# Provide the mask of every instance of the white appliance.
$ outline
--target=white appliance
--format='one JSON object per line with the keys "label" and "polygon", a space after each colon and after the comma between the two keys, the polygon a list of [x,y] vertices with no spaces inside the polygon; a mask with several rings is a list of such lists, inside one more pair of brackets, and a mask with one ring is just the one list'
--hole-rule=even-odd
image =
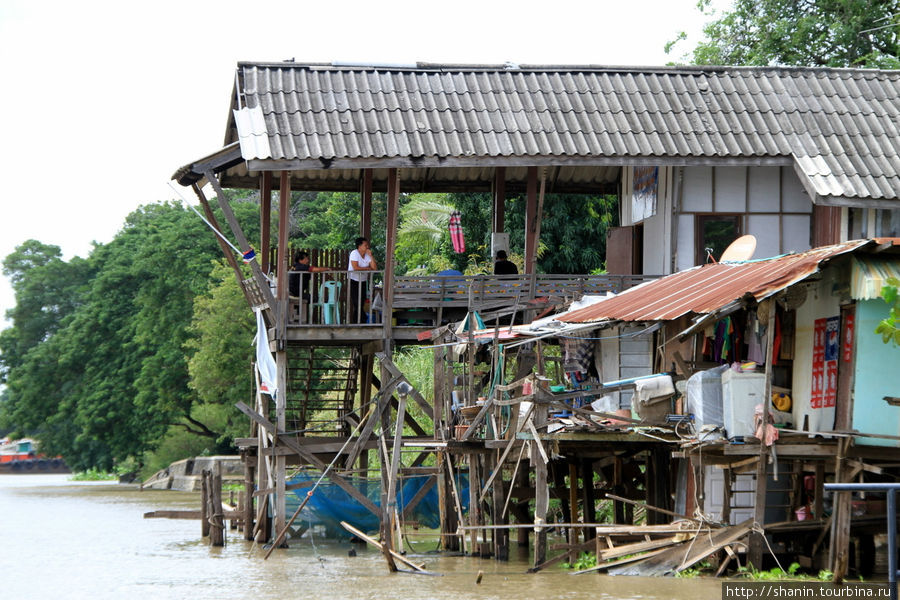
{"label": "white appliance", "polygon": [[722,390],[724,425],[727,437],[750,436],[754,435],[754,426],[755,406],[764,404],[765,384],[765,374],[761,372],[749,372],[745,373],[728,370],[722,374]]}

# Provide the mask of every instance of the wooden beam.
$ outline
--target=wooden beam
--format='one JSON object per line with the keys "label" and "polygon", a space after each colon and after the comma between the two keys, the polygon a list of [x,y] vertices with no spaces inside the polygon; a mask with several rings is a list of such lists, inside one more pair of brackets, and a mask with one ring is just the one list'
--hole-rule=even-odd
{"label": "wooden beam", "polygon": [[399,173],[397,169],[390,169],[388,175],[385,256],[383,290],[383,319],[385,346],[385,353],[390,355],[390,344],[392,325],[393,295],[394,266],[395,256],[394,258],[398,221],[399,192],[400,190]]}
{"label": "wooden beam", "polygon": [[525,255],[524,274],[530,274],[535,272],[535,265],[537,246],[537,223],[536,225],[538,198],[537,167],[529,167],[527,173],[526,213],[525,218],[525,246],[524,251]]}
{"label": "wooden beam", "polygon": [[272,189],[272,173],[266,170],[260,177],[260,221],[261,239],[260,243],[261,247],[261,267],[264,273],[269,273],[271,270],[270,258],[271,238],[271,211]]}
{"label": "wooden beam", "polygon": [[362,171],[362,177],[360,183],[360,235],[371,240],[372,206],[373,182],[373,172],[370,168]]}
{"label": "wooden beam", "polygon": [[[204,175],[216,191],[217,201],[237,241],[242,254],[251,250],[251,246],[243,232],[227,200],[220,184],[212,172],[206,172]],[[260,267],[259,263],[255,258],[249,262],[255,281],[272,314],[274,314],[276,307],[275,299],[270,290],[268,282]]]}
{"label": "wooden beam", "polygon": [[494,172],[493,191],[493,209],[492,214],[493,220],[492,227],[492,231],[498,233],[503,233],[505,225],[505,211],[506,183],[505,179],[506,171],[505,167],[497,167]]}
{"label": "wooden beam", "polygon": [[[279,440],[290,447],[300,456],[315,467],[323,470],[327,468],[326,464],[313,454],[309,452],[289,436],[286,436],[284,431],[280,431],[267,419],[242,402],[237,402],[236,407],[271,435],[278,436]],[[349,482],[332,471],[327,475],[334,483],[343,489],[375,515],[380,516],[381,510]]]}
{"label": "wooden beam", "polygon": [[[244,276],[231,248],[219,235],[214,235],[216,240],[226,260],[231,267],[236,277],[238,283],[244,293],[245,297],[250,301],[250,299],[243,287],[242,283]],[[206,218],[209,222],[220,233],[222,229],[217,220],[206,197],[201,188],[197,185],[193,183],[192,188],[197,196],[203,210]]]}
{"label": "wooden beam", "polygon": [[[469,157],[418,157],[400,156],[388,159],[348,159],[336,158],[330,162],[328,169],[323,169],[321,161],[316,158],[300,160],[253,159],[246,162],[249,171],[281,170],[300,171],[334,171],[344,169],[374,169],[403,168],[414,169],[456,167],[525,167],[534,168],[540,166],[603,166],[622,167],[622,158],[618,156],[603,157],[593,156],[575,157],[543,156],[491,157],[478,155]],[[767,156],[739,157],[674,157],[656,156],[638,157],[629,157],[629,164],[637,166],[791,166],[795,163],[790,156],[771,157]],[[893,200],[885,200],[880,203],[888,206]]]}

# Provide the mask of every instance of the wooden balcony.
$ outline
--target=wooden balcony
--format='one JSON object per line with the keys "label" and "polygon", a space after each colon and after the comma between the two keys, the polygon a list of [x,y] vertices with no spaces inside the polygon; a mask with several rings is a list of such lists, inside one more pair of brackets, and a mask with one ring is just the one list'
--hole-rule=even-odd
{"label": "wooden balcony", "polygon": [[[390,310],[392,316],[391,337],[399,341],[414,341],[419,332],[462,319],[468,311],[478,311],[484,318],[509,317],[529,311],[537,311],[585,296],[619,292],[657,276],[645,275],[576,275],[535,274],[531,275],[423,276],[399,276],[394,278]],[[302,296],[289,298],[286,336],[288,341],[302,341],[319,343],[364,342],[383,339],[385,335],[383,319],[386,306],[382,272],[366,272],[367,298],[362,297],[362,287],[356,289],[357,298],[353,296],[347,270],[303,274],[304,282]]]}

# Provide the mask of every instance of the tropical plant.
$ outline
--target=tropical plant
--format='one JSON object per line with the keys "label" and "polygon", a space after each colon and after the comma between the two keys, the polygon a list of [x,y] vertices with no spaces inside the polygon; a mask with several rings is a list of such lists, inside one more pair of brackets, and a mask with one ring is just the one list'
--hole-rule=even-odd
{"label": "tropical plant", "polygon": [[898,293],[898,287],[900,287],[900,280],[891,276],[883,286],[880,294],[882,299],[888,304],[889,310],[889,314],[885,319],[881,320],[875,330],[875,333],[882,335],[882,341],[886,344],[891,343],[896,346],[900,346],[900,293]]}

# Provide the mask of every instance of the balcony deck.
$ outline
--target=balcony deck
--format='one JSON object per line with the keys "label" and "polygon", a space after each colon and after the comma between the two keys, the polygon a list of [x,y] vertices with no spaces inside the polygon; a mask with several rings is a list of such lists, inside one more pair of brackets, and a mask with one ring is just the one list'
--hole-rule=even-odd
{"label": "balcony deck", "polygon": [[[416,343],[418,335],[435,327],[462,319],[468,311],[477,311],[484,316],[510,316],[528,311],[537,311],[588,295],[615,293],[657,277],[646,275],[581,275],[538,274],[534,275],[419,276],[395,276],[393,285],[391,338],[399,342]],[[384,339],[382,273],[376,272],[368,274],[367,289],[372,291],[373,302],[362,302],[362,298],[352,298],[346,270],[302,275],[310,280],[309,288],[316,291],[313,295],[306,294],[306,300],[296,297],[290,298],[286,338],[289,343],[313,343],[321,345],[339,345],[343,343],[365,343]],[[364,306],[359,318],[350,318],[353,306]]]}

